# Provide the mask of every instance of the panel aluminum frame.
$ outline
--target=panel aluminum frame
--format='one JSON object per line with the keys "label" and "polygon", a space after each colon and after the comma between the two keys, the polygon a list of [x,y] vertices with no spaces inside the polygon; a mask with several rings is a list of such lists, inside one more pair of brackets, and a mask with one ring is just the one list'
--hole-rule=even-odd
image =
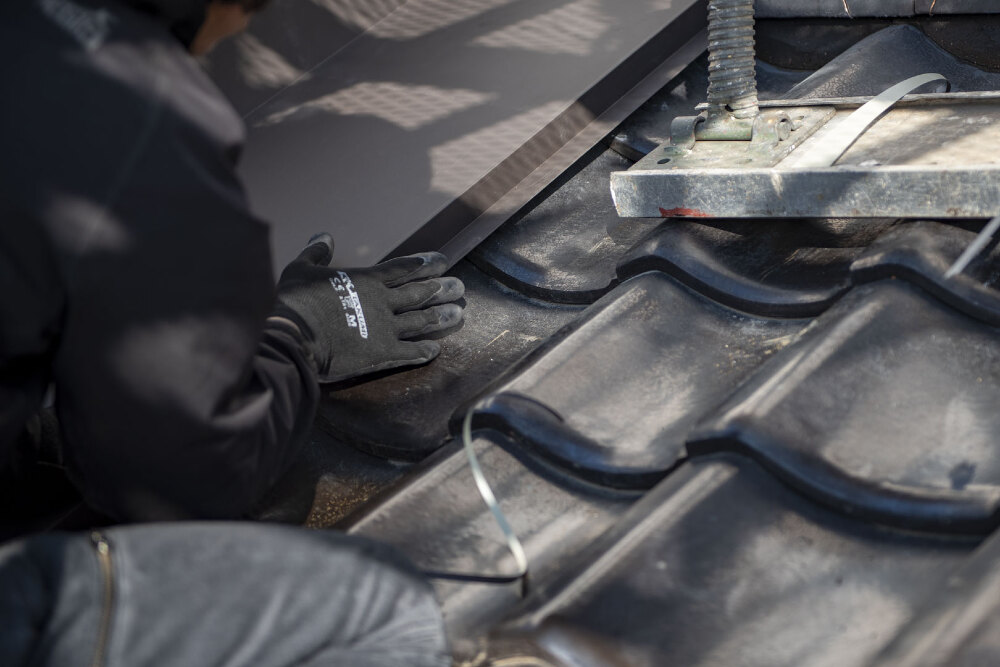
{"label": "panel aluminum frame", "polygon": [[[389,12],[247,114],[248,140],[241,170],[254,211],[272,224],[275,263],[278,267],[292,259],[312,233],[330,231],[338,242],[333,263],[345,266],[368,265],[395,254],[444,248],[455,262],[608,134],[625,117],[704,49],[704,36],[696,37],[708,21],[704,0],[411,0]],[[259,62],[243,65],[247,72],[266,73],[283,55],[258,49]]]}

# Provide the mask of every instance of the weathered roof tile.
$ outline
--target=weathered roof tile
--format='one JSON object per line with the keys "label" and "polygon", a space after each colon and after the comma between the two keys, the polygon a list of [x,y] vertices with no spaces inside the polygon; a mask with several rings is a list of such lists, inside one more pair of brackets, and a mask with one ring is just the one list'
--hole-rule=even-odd
{"label": "weathered roof tile", "polygon": [[487,425],[510,434],[527,454],[551,462],[569,474],[603,485],[622,488],[647,488],[673,467],[683,452],[685,437],[698,420],[718,405],[765,360],[785,345],[808,323],[804,320],[757,318],[716,304],[659,273],[648,273],[623,283],[525,360],[492,395],[496,398],[481,407],[474,425]]}
{"label": "weathered roof tile", "polygon": [[823,508],[791,490],[753,463],[739,456],[727,455],[685,464],[639,501],[603,536],[586,551],[590,565],[552,582],[524,604],[516,618],[492,635],[490,657],[536,656],[558,665],[742,665],[746,666],[813,665],[865,666],[911,617],[914,610],[974,548],[974,541],[954,542],[884,529]]}
{"label": "weathered roof tile", "polygon": [[805,494],[848,513],[892,525],[946,532],[986,533],[1000,524],[1000,447],[994,435],[1000,430],[1000,331],[952,309],[921,290],[900,281],[888,280],[856,288],[764,367],[691,436],[687,451],[694,456],[722,450],[748,453]]}

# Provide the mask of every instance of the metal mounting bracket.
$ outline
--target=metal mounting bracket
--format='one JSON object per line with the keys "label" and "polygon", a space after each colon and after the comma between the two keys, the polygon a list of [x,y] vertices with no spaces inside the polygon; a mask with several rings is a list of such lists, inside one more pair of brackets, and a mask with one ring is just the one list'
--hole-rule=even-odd
{"label": "metal mounting bracket", "polygon": [[769,167],[776,165],[836,114],[834,107],[794,107],[790,108],[764,110],[755,118],[751,140],[696,140],[697,127],[701,124],[702,116],[676,118],[672,125],[670,142],[659,147],[642,160],[640,164],[654,163],[656,167],[666,171],[746,166]]}
{"label": "metal mounting bracket", "polygon": [[853,98],[787,101],[784,106],[763,103],[757,123],[775,128],[775,119],[786,115],[793,125],[787,139],[763,129],[750,141],[691,141],[697,121],[679,118],[672,127],[672,141],[656,149],[627,171],[611,174],[611,190],[619,215],[626,217],[732,217],[755,218],[788,217],[931,217],[935,218],[994,217],[1000,191],[1000,94],[974,93],[905,95],[906,91],[943,78],[938,75],[922,75],[896,85],[872,100]]}

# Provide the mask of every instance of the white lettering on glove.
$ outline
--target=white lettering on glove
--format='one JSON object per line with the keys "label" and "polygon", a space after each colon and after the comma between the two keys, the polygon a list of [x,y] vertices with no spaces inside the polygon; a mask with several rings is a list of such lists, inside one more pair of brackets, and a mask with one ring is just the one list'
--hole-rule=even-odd
{"label": "white lettering on glove", "polygon": [[368,339],[368,331],[367,324],[356,288],[347,274],[339,270],[336,277],[330,277],[329,280],[334,289],[338,292],[347,293],[340,296],[341,304],[345,312],[345,316],[349,327],[358,329],[360,336],[364,339]]}

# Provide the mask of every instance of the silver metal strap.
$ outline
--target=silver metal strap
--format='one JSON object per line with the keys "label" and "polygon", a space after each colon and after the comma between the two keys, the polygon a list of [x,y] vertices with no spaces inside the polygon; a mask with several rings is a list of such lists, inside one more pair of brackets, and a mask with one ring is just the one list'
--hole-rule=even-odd
{"label": "silver metal strap", "polygon": [[888,111],[898,101],[908,93],[932,81],[946,80],[944,76],[934,73],[928,73],[909,78],[887,89],[854,111],[827,136],[806,155],[794,162],[794,167],[800,169],[824,167],[832,166],[857,140],[870,126]]}

